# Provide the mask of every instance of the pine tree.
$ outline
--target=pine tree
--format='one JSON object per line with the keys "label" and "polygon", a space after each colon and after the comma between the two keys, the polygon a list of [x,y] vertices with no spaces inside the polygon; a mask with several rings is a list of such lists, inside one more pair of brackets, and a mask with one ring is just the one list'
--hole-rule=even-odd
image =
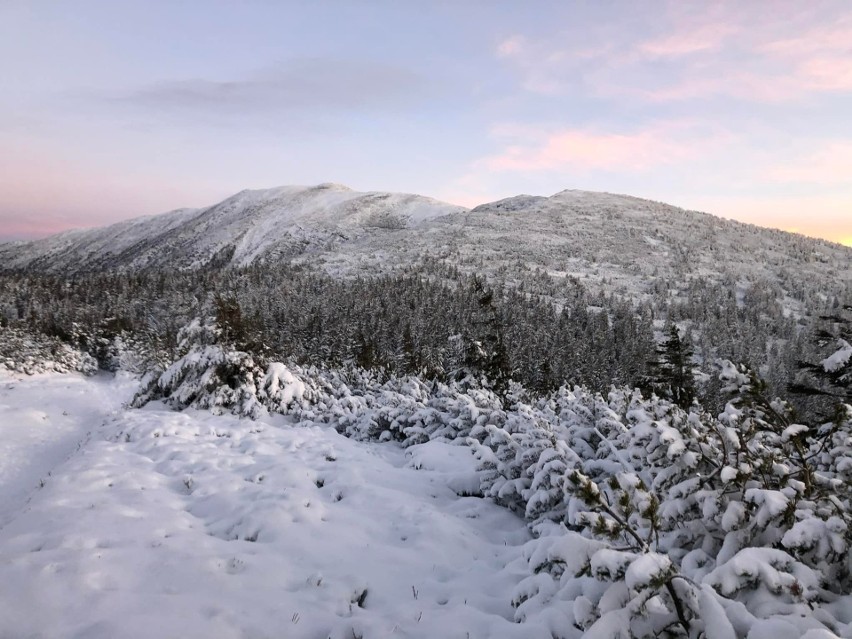
{"label": "pine tree", "polygon": [[484,376],[498,396],[505,397],[511,372],[507,350],[504,342],[502,322],[494,300],[494,293],[480,277],[473,277],[471,285],[471,289],[476,305],[469,330],[465,340],[465,366],[470,372]]}
{"label": "pine tree", "polygon": [[690,345],[686,339],[682,339],[676,324],[670,326],[668,339],[657,347],[658,359],[649,363],[650,373],[643,385],[646,390],[650,390],[660,396],[669,399],[681,408],[688,409],[696,397],[696,385],[693,371],[692,350]]}

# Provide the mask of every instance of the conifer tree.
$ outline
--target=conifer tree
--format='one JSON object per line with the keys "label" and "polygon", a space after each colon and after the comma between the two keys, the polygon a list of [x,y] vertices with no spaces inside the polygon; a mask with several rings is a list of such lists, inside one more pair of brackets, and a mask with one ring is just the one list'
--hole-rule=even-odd
{"label": "conifer tree", "polygon": [[649,363],[650,373],[643,386],[660,396],[669,399],[681,408],[688,409],[696,397],[696,387],[693,370],[692,350],[688,340],[682,339],[676,325],[671,324],[668,339],[657,347],[658,359]]}
{"label": "conifer tree", "polygon": [[471,290],[477,304],[471,322],[470,331],[465,342],[465,365],[469,371],[483,375],[488,381],[497,395],[503,398],[508,388],[508,382],[511,376],[508,354],[503,336],[502,322],[494,301],[494,293],[480,277],[473,277],[471,285]]}

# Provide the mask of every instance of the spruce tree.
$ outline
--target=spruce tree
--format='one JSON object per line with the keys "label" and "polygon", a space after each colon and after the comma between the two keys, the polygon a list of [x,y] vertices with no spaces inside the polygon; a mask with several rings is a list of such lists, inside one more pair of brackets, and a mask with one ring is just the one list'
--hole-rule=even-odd
{"label": "spruce tree", "polygon": [[688,340],[682,339],[676,325],[670,324],[668,339],[657,347],[658,359],[649,363],[650,373],[644,384],[645,390],[650,390],[659,396],[669,399],[681,408],[688,409],[696,398],[696,387],[693,371],[692,350]]}
{"label": "spruce tree", "polygon": [[504,341],[502,323],[499,313],[494,301],[494,293],[480,277],[473,277],[471,285],[471,289],[476,305],[471,322],[470,328],[465,340],[465,365],[471,373],[482,375],[491,385],[496,394],[501,397],[505,397],[511,375],[508,352]]}

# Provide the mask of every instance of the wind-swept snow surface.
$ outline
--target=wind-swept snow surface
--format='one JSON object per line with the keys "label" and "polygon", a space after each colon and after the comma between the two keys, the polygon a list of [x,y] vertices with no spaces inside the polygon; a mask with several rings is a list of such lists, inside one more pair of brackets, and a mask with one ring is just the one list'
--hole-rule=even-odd
{"label": "wind-swept snow surface", "polygon": [[[8,415],[25,415],[16,425],[21,432],[58,428],[56,442],[84,441],[68,459],[55,466],[56,454],[33,437],[18,436],[16,448],[2,448],[4,459],[28,457],[52,471],[23,507],[19,494],[0,493],[11,519],[0,531],[0,637],[179,637],[183,638],[340,637],[552,637],[542,626],[512,623],[511,592],[527,570],[521,547],[529,538],[522,520],[483,499],[464,496],[466,486],[478,486],[470,449],[435,441],[403,450],[391,444],[363,444],[343,437],[331,428],[286,422],[283,418],[251,421],[192,411],[174,413],[155,403],[144,409],[110,413],[122,391],[120,382],[85,381],[73,376],[46,375],[23,382],[3,377],[3,432],[10,432]],[[37,412],[28,408],[38,387],[44,392]]]}

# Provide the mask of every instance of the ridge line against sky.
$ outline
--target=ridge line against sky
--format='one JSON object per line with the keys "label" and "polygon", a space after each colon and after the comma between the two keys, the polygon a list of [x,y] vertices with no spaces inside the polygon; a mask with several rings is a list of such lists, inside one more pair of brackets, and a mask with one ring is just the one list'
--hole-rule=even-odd
{"label": "ridge line against sky", "polygon": [[358,189],[412,192],[468,206],[522,193],[547,195],[569,188],[630,194],[743,221],[852,244],[852,26],[852,4],[838,0],[750,2],[450,2],[402,3],[389,1],[349,2],[107,2],[103,0],[58,4],[10,0],[0,10],[0,240],[41,236],[74,227],[100,226],[131,217],[217,201],[244,188],[337,181]]}

